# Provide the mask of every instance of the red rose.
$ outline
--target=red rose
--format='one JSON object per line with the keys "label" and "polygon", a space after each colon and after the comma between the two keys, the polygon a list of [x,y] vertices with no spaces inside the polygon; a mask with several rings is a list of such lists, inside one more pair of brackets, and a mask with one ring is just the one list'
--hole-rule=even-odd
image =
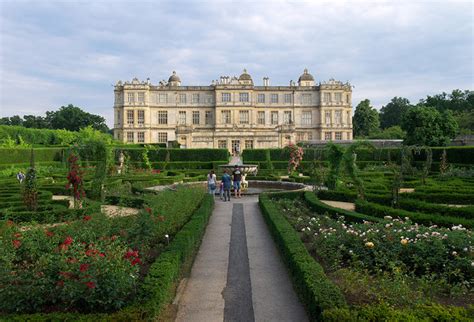
{"label": "red rose", "polygon": [[86,216],[84,216],[83,219],[84,221],[88,221],[92,219],[92,217],[88,215]]}
{"label": "red rose", "polygon": [[90,281],[91,282],[87,282],[85,283],[88,288],[90,289],[94,289],[96,286],[94,282]]}
{"label": "red rose", "polygon": [[19,240],[13,240],[12,243],[14,248],[17,249],[21,246],[21,241]]}
{"label": "red rose", "polygon": [[64,241],[63,244],[67,246],[68,245],[70,245],[73,241],[72,237],[68,236]]}
{"label": "red rose", "polygon": [[80,271],[83,272],[87,271],[90,265],[88,264],[81,264],[80,267]]}
{"label": "red rose", "polygon": [[131,262],[132,266],[136,265],[137,264],[141,264],[141,260],[138,258],[134,258]]}
{"label": "red rose", "polygon": [[54,236],[54,233],[50,231],[46,230],[45,229],[45,234],[49,237],[50,237]]}
{"label": "red rose", "polygon": [[57,282],[57,286],[63,287],[64,286],[64,282],[65,281],[61,280]]}

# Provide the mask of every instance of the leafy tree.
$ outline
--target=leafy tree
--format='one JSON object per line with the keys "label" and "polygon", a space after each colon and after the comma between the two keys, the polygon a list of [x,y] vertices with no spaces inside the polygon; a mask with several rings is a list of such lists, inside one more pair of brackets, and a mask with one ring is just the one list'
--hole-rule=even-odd
{"label": "leafy tree", "polygon": [[377,132],[373,134],[368,137],[370,139],[403,139],[406,137],[406,133],[403,131],[401,127],[397,125],[398,126],[393,126]]}
{"label": "leafy tree", "polygon": [[16,125],[20,126],[23,125],[23,120],[20,116],[16,115],[15,115],[11,117],[10,118],[10,124],[7,125]]}
{"label": "leafy tree", "polygon": [[444,92],[433,96],[429,96],[425,99],[420,101],[421,105],[433,107],[440,111],[446,110],[450,110],[454,112],[470,111],[474,111],[474,92],[467,90],[463,91],[458,89],[454,89],[450,95]]}
{"label": "leafy tree", "polygon": [[52,129],[64,129],[72,131],[78,131],[83,128],[90,126],[95,129],[103,132],[107,132],[108,128],[103,117],[85,112],[80,108],[70,104],[67,106],[63,106],[57,111],[50,111],[46,112],[46,121],[50,124]]}
{"label": "leafy tree", "polygon": [[377,132],[379,128],[379,115],[376,109],[370,106],[370,100],[366,99],[358,104],[355,111],[353,121],[354,137],[363,137],[368,136]]}
{"label": "leafy tree", "polygon": [[38,205],[37,175],[35,167],[34,154],[34,150],[31,148],[30,166],[26,174],[25,179],[23,190],[23,197],[24,203],[27,209],[31,211],[37,209]]}
{"label": "leafy tree", "polygon": [[49,128],[49,125],[45,119],[41,116],[28,115],[24,115],[23,118],[24,120],[22,125],[27,128]]}
{"label": "leafy tree", "polygon": [[408,99],[400,97],[393,97],[391,102],[381,108],[380,113],[380,125],[382,129],[385,129],[394,126],[400,126],[403,116],[410,107],[412,107]]}
{"label": "leafy tree", "polygon": [[439,112],[435,108],[431,107],[418,106],[411,109],[405,114],[402,123],[402,129],[406,131],[407,135],[404,143],[409,145],[445,146],[455,136],[458,126],[450,111]]}

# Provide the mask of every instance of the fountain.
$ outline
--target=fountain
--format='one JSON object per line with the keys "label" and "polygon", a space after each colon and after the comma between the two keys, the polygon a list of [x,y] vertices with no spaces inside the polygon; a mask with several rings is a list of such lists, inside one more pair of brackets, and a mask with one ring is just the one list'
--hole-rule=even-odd
{"label": "fountain", "polygon": [[242,180],[241,182],[242,190],[246,190],[248,187],[248,180],[247,182],[246,177],[249,173],[250,174],[256,175],[258,171],[258,165],[244,164],[242,162],[240,158],[238,157],[234,157],[229,164],[221,165],[218,166],[220,171],[218,172],[224,172],[225,169],[230,174],[230,176],[235,169],[236,164],[242,173]]}

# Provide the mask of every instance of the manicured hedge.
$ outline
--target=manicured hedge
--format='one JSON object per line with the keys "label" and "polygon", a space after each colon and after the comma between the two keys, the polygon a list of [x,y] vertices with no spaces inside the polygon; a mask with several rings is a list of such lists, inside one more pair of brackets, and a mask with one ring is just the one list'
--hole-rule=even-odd
{"label": "manicured hedge", "polygon": [[[150,162],[165,162],[168,154],[169,154],[169,162],[178,162],[182,161],[187,162],[202,162],[223,161],[227,162],[229,157],[229,152],[225,149],[161,149],[149,150],[148,155]],[[130,157],[130,161],[135,162],[143,162],[143,154],[144,148],[117,148],[115,151],[117,161],[121,150]]]}
{"label": "manicured hedge", "polygon": [[469,219],[474,219],[474,206],[464,207],[454,207],[439,205],[441,204],[430,203],[414,199],[406,199],[404,198],[399,200],[398,205],[399,208],[409,211],[421,212],[430,214],[434,214],[450,216],[455,217],[461,217]]}
{"label": "manicured hedge", "polygon": [[432,192],[430,193],[416,192],[417,191],[410,193],[404,193],[402,194],[404,198],[415,199],[422,200],[427,202],[445,204],[453,204],[470,205],[474,205],[474,193],[465,194],[453,192]]}
{"label": "manicured hedge", "polygon": [[[0,164],[9,164],[18,163],[29,164],[31,153],[31,149],[25,148],[0,148]],[[34,154],[35,162],[41,162],[62,161],[63,159],[64,148],[34,148]]]}
{"label": "manicured hedge", "polygon": [[[463,164],[474,164],[474,147],[470,146],[463,146],[461,147],[436,147],[432,148],[432,157],[434,162],[440,161],[443,150],[446,150],[448,163]],[[362,148],[357,150],[357,161],[373,161],[378,162],[385,161],[389,161],[400,163],[401,155],[401,150],[398,148],[387,148],[367,149]],[[266,149],[245,149],[242,154],[244,162],[262,162],[266,161]],[[305,161],[315,160],[328,161],[327,153],[322,146],[321,148],[304,148],[304,158]],[[290,158],[288,150],[282,149],[267,149],[270,151],[271,161],[286,161]],[[413,154],[414,161],[426,161],[426,154],[423,152]]]}
{"label": "manicured hedge", "polygon": [[454,225],[462,225],[465,227],[470,228],[474,227],[474,220],[467,219],[463,218],[430,214],[411,212],[401,209],[395,209],[391,207],[361,200],[355,200],[356,211],[361,213],[383,218],[384,216],[388,216],[404,218],[407,217],[414,222],[425,225],[430,225],[434,224],[442,226],[450,227]]}
{"label": "manicured hedge", "polygon": [[314,192],[308,191],[304,193],[304,198],[308,206],[314,211],[320,214],[324,214],[326,213],[331,216],[336,217],[340,216],[344,216],[347,221],[358,222],[369,221],[376,222],[381,220],[379,218],[366,214],[359,213],[338,208],[330,206],[320,201]]}
{"label": "manicured hedge", "polygon": [[[259,197],[259,203],[264,218],[288,268],[296,290],[299,297],[306,308],[311,320],[320,320],[324,310],[335,308],[346,307],[346,302],[340,290],[325,274],[322,266],[313,259],[302,242],[298,234],[280,212],[275,204],[270,199],[270,195],[262,193]],[[294,196],[300,194],[296,192]]]}
{"label": "manicured hedge", "polygon": [[472,321],[474,313],[473,309],[466,309],[461,307],[445,306],[435,304],[427,305],[418,305],[414,307],[401,309],[391,307],[385,304],[380,304],[376,305],[369,305],[361,307],[347,308],[336,308],[323,311],[323,320],[330,322],[357,321],[430,321],[455,321],[464,322]]}
{"label": "manicured hedge", "polygon": [[171,302],[175,295],[176,287],[182,274],[184,269],[190,266],[199,247],[207,225],[210,216],[212,212],[214,200],[211,195],[206,195],[203,200],[200,206],[194,213],[190,219],[175,236],[168,247],[164,250],[156,261],[151,265],[148,273],[141,285],[139,299],[133,304],[117,312],[106,314],[51,313],[0,316],[0,320],[4,318],[9,321],[53,321],[138,321],[155,320],[166,306]]}

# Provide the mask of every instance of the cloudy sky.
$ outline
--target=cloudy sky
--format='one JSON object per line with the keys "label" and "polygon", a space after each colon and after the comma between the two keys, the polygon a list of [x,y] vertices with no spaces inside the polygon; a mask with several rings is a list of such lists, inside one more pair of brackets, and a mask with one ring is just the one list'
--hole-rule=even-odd
{"label": "cloudy sky", "polygon": [[263,76],[269,76],[271,85],[287,85],[290,80],[297,80],[304,68],[308,68],[318,82],[333,78],[354,84],[353,105],[368,97],[378,109],[395,96],[404,96],[415,102],[426,96],[454,89],[474,89],[473,1],[422,1],[418,0],[370,1],[129,1],[96,0],[90,1],[2,0],[0,6],[0,116],[31,114],[41,115],[48,110],[55,110],[70,103],[106,118],[109,125],[113,123],[113,84],[118,80],[130,80],[134,77],[144,80],[149,77],[153,84],[168,78],[172,71],[176,70],[184,85],[207,85],[221,75],[239,75],[244,67],[248,70],[257,85],[261,85]]}

